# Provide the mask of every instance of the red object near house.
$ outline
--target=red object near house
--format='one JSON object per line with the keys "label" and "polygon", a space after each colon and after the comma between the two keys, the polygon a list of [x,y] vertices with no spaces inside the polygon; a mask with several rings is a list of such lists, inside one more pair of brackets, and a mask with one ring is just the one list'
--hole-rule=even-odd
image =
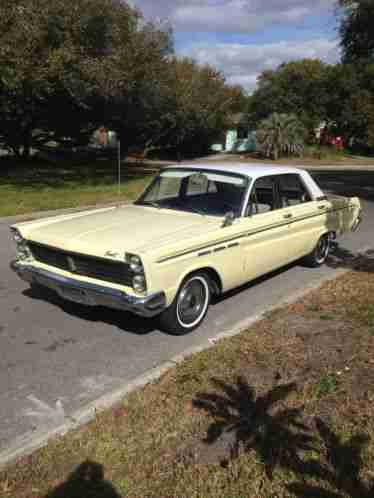
{"label": "red object near house", "polygon": [[324,145],[331,146],[335,147],[338,150],[342,150],[344,146],[343,140],[341,136],[336,136],[332,134],[331,135],[326,127],[321,130],[320,139],[320,145]]}
{"label": "red object near house", "polygon": [[343,141],[342,137],[338,136],[335,139],[335,146],[338,150],[342,150],[343,148]]}

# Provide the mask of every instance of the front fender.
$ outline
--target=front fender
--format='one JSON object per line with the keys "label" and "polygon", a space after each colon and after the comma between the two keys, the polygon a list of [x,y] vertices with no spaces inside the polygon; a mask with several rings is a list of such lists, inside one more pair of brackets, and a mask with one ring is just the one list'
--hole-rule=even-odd
{"label": "front fender", "polygon": [[187,276],[198,271],[206,270],[215,274],[218,277],[222,288],[224,283],[219,266],[212,261],[204,258],[194,258],[194,260],[177,260],[171,262],[160,264],[158,266],[153,274],[152,283],[152,289],[158,289],[165,292],[166,299],[168,307],[173,302],[180,287]]}

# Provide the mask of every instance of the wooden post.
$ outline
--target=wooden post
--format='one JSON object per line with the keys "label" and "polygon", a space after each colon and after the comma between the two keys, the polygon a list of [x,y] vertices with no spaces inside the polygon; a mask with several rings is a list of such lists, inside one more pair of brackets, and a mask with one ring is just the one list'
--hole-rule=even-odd
{"label": "wooden post", "polygon": [[122,195],[121,194],[121,149],[120,140],[118,140],[118,196]]}

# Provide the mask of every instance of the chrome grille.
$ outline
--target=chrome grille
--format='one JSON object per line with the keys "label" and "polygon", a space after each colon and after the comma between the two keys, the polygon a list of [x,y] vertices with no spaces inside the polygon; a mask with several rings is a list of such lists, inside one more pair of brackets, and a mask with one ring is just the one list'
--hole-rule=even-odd
{"label": "chrome grille", "polygon": [[35,259],[47,265],[71,272],[75,274],[122,285],[132,286],[133,274],[128,264],[124,262],[119,262],[73,253],[33,242],[29,242],[28,245]]}

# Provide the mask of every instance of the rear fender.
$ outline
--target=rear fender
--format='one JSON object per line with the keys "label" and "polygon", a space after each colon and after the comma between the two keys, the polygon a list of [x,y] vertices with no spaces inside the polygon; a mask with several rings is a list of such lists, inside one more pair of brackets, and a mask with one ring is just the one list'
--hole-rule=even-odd
{"label": "rear fender", "polygon": [[332,232],[338,235],[348,232],[351,230],[356,230],[360,224],[362,219],[362,210],[360,201],[358,197],[350,197],[352,198],[336,196],[329,199],[331,207],[327,215],[327,231]]}

